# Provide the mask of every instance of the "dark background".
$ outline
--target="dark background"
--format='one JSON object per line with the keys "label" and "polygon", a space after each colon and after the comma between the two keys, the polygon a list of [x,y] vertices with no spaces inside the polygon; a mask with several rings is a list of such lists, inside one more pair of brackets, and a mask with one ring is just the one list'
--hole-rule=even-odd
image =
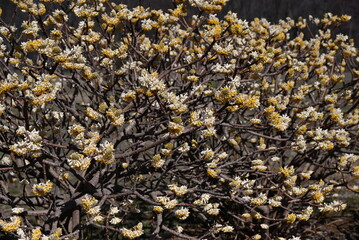
{"label": "dark background", "polygon": [[[255,17],[266,18],[272,22],[276,22],[280,19],[284,19],[288,16],[292,18],[296,19],[300,16],[307,17],[311,15],[315,17],[322,17],[324,13],[331,12],[334,14],[347,14],[353,16],[350,22],[343,25],[340,29],[340,31],[352,38],[355,38],[358,46],[359,42],[359,0],[230,0],[222,12],[223,13],[230,11],[238,13],[238,17],[242,19],[252,20]],[[119,3],[123,3],[133,7],[139,4],[156,9],[167,9],[173,7],[171,0],[109,0]],[[0,6],[3,10],[3,19],[8,20],[13,14],[16,6],[9,0],[0,0]],[[22,20],[18,17],[20,22]]]}

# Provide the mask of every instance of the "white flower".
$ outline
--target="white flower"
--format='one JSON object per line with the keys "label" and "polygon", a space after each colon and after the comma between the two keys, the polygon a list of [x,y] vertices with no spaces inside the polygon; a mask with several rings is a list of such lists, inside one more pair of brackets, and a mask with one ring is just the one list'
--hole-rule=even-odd
{"label": "white flower", "polygon": [[137,238],[139,237],[144,233],[142,229],[143,226],[142,223],[138,223],[138,224],[130,229],[124,228],[121,229],[121,232],[123,236],[131,239]]}
{"label": "white flower", "polygon": [[168,185],[169,189],[175,193],[177,197],[178,196],[182,196],[185,195],[188,191],[187,186],[183,185],[184,186],[178,186],[175,184],[171,185]]}
{"label": "white flower", "polygon": [[100,215],[98,215],[94,217],[93,221],[97,223],[99,223],[103,221],[104,219],[104,217]]}
{"label": "white flower", "polygon": [[280,160],[280,158],[276,156],[275,156],[271,158],[271,161],[275,162],[279,162]]}
{"label": "white flower", "polygon": [[260,224],[261,228],[264,229],[268,229],[270,227],[266,224]]}
{"label": "white flower", "polygon": [[24,212],[24,208],[12,208],[12,213],[16,214],[20,214]]}
{"label": "white flower", "polygon": [[228,225],[224,227],[220,230],[223,232],[233,232],[234,228],[231,226]]}
{"label": "white flower", "polygon": [[0,160],[0,164],[4,165],[9,166],[13,163],[12,162],[10,158],[6,156],[5,156]]}
{"label": "white flower", "polygon": [[346,204],[341,201],[338,201],[336,200],[330,203],[323,203],[325,204],[321,207],[319,207],[319,210],[322,212],[338,212],[344,210],[346,208],[347,204]]}
{"label": "white flower", "polygon": [[98,206],[97,206],[90,208],[87,212],[88,214],[93,215],[97,215],[100,211],[100,207]]}
{"label": "white flower", "polygon": [[110,220],[110,224],[114,225],[118,224],[122,222],[122,219],[118,218],[119,217],[115,217]]}
{"label": "white flower", "polygon": [[204,211],[205,211],[210,215],[218,215],[220,210],[218,207],[219,207],[219,204],[217,203],[210,203],[204,206]]}
{"label": "white flower", "polygon": [[118,213],[119,211],[118,207],[111,207],[110,210],[109,214],[112,215],[114,215]]}
{"label": "white flower", "polygon": [[177,225],[176,227],[176,231],[179,233],[180,233],[184,230],[183,227]]}
{"label": "white flower", "polygon": [[188,208],[181,207],[181,208],[175,211],[175,215],[178,219],[183,220],[184,220],[189,216],[189,212]]}
{"label": "white flower", "polygon": [[187,142],[185,143],[178,148],[178,151],[182,153],[188,152],[190,149],[190,148]]}

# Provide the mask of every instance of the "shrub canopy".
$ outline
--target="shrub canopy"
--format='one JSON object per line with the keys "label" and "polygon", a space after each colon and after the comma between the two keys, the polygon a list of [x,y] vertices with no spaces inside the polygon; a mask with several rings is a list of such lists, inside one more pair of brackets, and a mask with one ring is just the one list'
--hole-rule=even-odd
{"label": "shrub canopy", "polygon": [[[358,183],[359,171],[358,126],[359,118],[358,51],[347,37],[334,31],[341,23],[350,20],[348,15],[336,16],[328,13],[322,19],[314,18],[293,20],[289,18],[273,23],[257,18],[250,22],[240,19],[233,11],[220,18],[216,15],[228,0],[173,0],[174,8],[167,11],[147,9],[141,6],[130,9],[125,4],[116,4],[108,0],[11,0],[26,18],[19,26],[0,20],[0,171],[2,219],[0,225],[3,232],[18,239],[86,239],[98,237],[104,239],[168,239],[172,237],[187,239],[295,239],[313,235],[322,217],[347,208],[346,197],[359,191]],[[187,15],[189,7],[196,14]]]}

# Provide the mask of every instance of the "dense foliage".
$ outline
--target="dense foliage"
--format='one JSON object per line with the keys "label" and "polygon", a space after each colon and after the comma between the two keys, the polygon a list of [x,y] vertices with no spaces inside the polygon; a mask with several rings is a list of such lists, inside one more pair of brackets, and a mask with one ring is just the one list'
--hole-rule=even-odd
{"label": "dense foliage", "polygon": [[[310,235],[314,239],[318,221],[324,216],[344,210],[348,205],[345,197],[359,192],[359,152],[358,143],[359,127],[359,53],[347,36],[334,32],[338,25],[351,19],[348,15],[336,16],[328,13],[321,19],[314,18],[293,20],[289,18],[273,24],[262,18],[249,22],[239,19],[235,13],[227,12],[222,20],[217,15],[227,0],[173,0],[173,8],[166,11],[137,7],[129,10],[126,5],[113,3],[109,0],[11,0],[17,7],[17,12],[27,16],[20,26],[0,20],[0,206],[2,210],[1,230],[9,236],[20,239],[91,239],[99,235],[101,239],[168,239],[175,236],[184,239],[296,239]],[[187,15],[188,8],[192,8],[197,14]]]}

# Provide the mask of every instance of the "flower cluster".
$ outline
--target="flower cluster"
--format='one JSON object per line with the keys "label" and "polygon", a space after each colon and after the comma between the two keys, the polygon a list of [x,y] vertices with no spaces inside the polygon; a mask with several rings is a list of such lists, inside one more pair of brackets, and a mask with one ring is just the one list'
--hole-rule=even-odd
{"label": "flower cluster", "polygon": [[289,239],[308,238],[307,233],[319,233],[321,222],[326,224],[344,212],[350,214],[350,199],[359,192],[358,110],[359,52],[348,36],[336,33],[338,26],[350,19],[347,15],[326,14],[321,18],[282,19],[275,23],[264,19],[242,20],[234,12],[219,14],[228,0],[173,0],[173,9],[157,10],[138,6],[133,8],[110,0],[26,0],[10,0],[17,7],[16,16],[27,16],[21,23],[0,20],[0,164],[2,177],[0,203],[10,207],[11,211],[4,211],[0,225],[3,232],[22,239],[79,239],[87,233],[94,237],[118,235],[130,239],[154,238],[209,239]]}
{"label": "flower cluster", "polygon": [[9,149],[17,155],[21,155],[20,156],[29,154],[33,157],[37,157],[41,156],[42,138],[39,134],[39,131],[34,130],[30,131],[26,130],[25,127],[21,126],[17,129],[16,134],[21,137],[25,139],[21,141],[14,144],[9,147]]}
{"label": "flower cluster", "polygon": [[144,231],[143,233],[142,226],[143,226],[142,223],[138,223],[138,224],[130,229],[124,228],[121,229],[121,234],[125,237],[130,239],[134,239],[139,237],[143,235]]}
{"label": "flower cluster", "polygon": [[16,232],[19,228],[20,227],[22,222],[21,223],[21,218],[18,216],[12,216],[9,221],[0,220],[0,224],[1,228],[4,232]]}
{"label": "flower cluster", "polygon": [[34,184],[32,188],[33,193],[37,196],[41,197],[45,196],[45,195],[50,193],[53,187],[53,183],[52,182],[48,180],[48,181],[44,183]]}

